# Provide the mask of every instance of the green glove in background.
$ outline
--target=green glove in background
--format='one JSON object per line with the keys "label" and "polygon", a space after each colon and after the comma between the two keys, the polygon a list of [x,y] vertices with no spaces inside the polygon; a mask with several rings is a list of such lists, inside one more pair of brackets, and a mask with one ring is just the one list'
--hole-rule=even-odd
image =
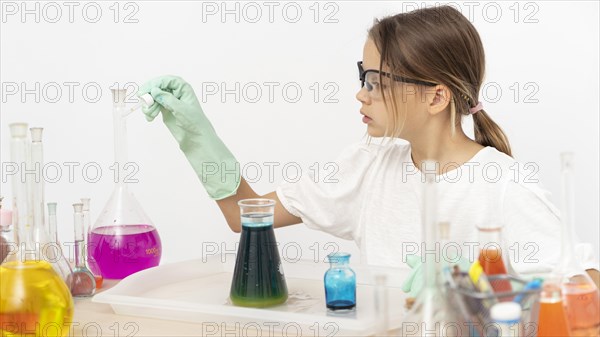
{"label": "green glove in background", "polygon": [[[410,297],[416,298],[419,293],[423,288],[424,284],[423,273],[423,265],[421,256],[415,255],[408,255],[406,258],[406,262],[412,270],[407,278],[404,282],[402,286],[402,290]],[[468,271],[471,264],[469,260],[460,257],[458,263],[450,263],[446,261],[441,261],[442,267],[457,264],[461,270]]]}
{"label": "green glove in background", "polygon": [[153,121],[159,113],[162,113],[163,121],[175,139],[207,191],[210,197],[215,200],[220,200],[235,194],[240,184],[240,171],[239,164],[233,155],[217,135],[212,125],[205,115],[191,86],[180,77],[172,76],[162,76],[149,81],[140,87],[138,97],[149,92],[156,103],[142,110],[148,121]]}

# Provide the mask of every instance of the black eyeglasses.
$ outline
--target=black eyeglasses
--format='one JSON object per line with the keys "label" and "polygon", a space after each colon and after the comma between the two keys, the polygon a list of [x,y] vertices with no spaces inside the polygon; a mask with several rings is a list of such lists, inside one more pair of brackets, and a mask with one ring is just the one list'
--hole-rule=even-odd
{"label": "black eyeglasses", "polygon": [[373,86],[371,82],[366,80],[368,73],[380,74],[381,76],[385,76],[393,80],[398,82],[409,83],[428,86],[436,86],[436,83],[423,81],[412,79],[407,78],[397,75],[379,71],[379,70],[370,69],[365,71],[362,66],[362,60],[357,62],[359,73],[359,78],[361,82],[361,88],[366,85],[369,92],[373,90]]}

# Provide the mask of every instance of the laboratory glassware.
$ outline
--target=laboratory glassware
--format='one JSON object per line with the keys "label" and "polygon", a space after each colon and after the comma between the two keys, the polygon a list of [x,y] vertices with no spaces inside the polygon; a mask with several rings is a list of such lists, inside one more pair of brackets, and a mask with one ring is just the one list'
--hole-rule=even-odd
{"label": "laboratory glassware", "polygon": [[[33,191],[32,177],[28,175],[23,179],[13,176],[12,182],[13,202],[13,225],[15,225],[17,250],[0,267],[0,292],[2,296],[0,303],[0,336],[68,336],[74,311],[73,301],[69,288],[59,273],[54,259],[49,259],[44,248],[50,243],[44,230],[39,222],[33,221],[34,203],[33,195],[27,192]],[[11,160],[18,164],[31,164],[30,147],[27,138],[27,123],[15,123],[10,125],[11,139]]]}
{"label": "laboratory glassware", "polygon": [[356,306],[356,273],[349,267],[349,262],[351,254],[342,252],[338,252],[327,255],[330,267],[326,272],[324,276],[324,282],[326,298],[326,307],[330,310],[334,311],[353,310]]}
{"label": "laboratory glassware", "polygon": [[522,312],[520,304],[513,302],[501,302],[503,303],[498,303],[493,306],[490,311],[490,316],[498,332],[497,337],[518,337],[523,336],[523,332],[520,323]]}
{"label": "laboratory glassware", "polygon": [[598,289],[593,281],[575,257],[573,238],[575,237],[574,229],[575,221],[574,164],[574,155],[570,152],[561,153],[562,210],[561,223],[561,260],[553,273],[561,278],[561,284],[563,299],[566,305],[569,324],[573,335],[582,336],[598,336],[600,331],[600,295]]}
{"label": "laboratory glassware", "polygon": [[230,292],[230,300],[235,305],[249,307],[266,307],[284,303],[288,297],[288,290],[280,257],[273,227],[275,201],[268,199],[245,199],[239,201],[241,220],[241,234]]}
{"label": "laboratory glassware", "polygon": [[[89,234],[91,230],[90,225],[90,210],[91,198],[81,198],[81,202],[83,205],[82,209],[83,219],[83,224],[84,228],[83,232],[85,236],[85,248],[84,253],[86,257],[89,256],[87,252],[89,241]],[[86,259],[86,266],[94,276],[95,281],[97,290],[102,287],[103,278],[98,270],[97,265],[94,263],[95,270],[92,266],[92,263]]]}
{"label": "laboratory glassware", "polygon": [[[479,225],[478,229],[480,250],[478,259],[486,275],[505,275],[509,274],[507,268],[509,261],[508,259],[509,255],[507,250],[503,249],[504,247],[502,239],[502,225]],[[499,279],[491,282],[494,292],[506,292],[513,291],[509,279]]]}
{"label": "laboratory glassware", "polygon": [[3,207],[3,202],[4,198],[0,196],[0,264],[4,261],[12,249],[17,248],[13,246],[15,241],[14,234],[12,224],[12,213],[4,208]]}
{"label": "laboratory glassware", "polygon": [[114,148],[118,179],[112,194],[92,229],[89,235],[88,252],[88,260],[93,269],[107,279],[121,279],[136,272],[159,265],[162,252],[161,240],[158,232],[134,196],[130,192],[125,182],[127,165],[126,122],[124,115],[126,90],[122,89],[113,89]]}
{"label": "laboratory glassware", "polygon": [[44,163],[43,146],[42,138],[43,134],[43,128],[39,127],[33,127],[29,129],[31,138],[27,157],[29,170],[35,172],[35,176],[28,175],[26,182],[29,194],[30,216],[29,218],[36,228],[39,228],[39,232],[42,237],[36,237],[32,238],[32,242],[45,242],[45,246],[42,247],[47,259],[53,261],[53,267],[59,274],[66,284],[70,287],[70,278],[72,269],[63,253],[62,249],[52,236],[57,236],[56,231],[52,234],[49,227],[45,224],[45,203],[44,178],[42,175]]}
{"label": "laboratory glassware", "polygon": [[375,275],[375,286],[374,290],[375,306],[375,313],[377,318],[376,327],[376,336],[387,336],[390,334],[389,315],[389,300],[388,302],[389,295],[387,289],[387,275],[380,273]]}
{"label": "laboratory glassware", "polygon": [[83,203],[73,203],[74,213],[74,232],[75,254],[75,267],[72,274],[71,291],[72,295],[76,297],[88,297],[94,295],[96,288],[96,284],[94,276],[86,266],[85,261],[84,248],[85,248],[83,216],[82,210],[83,208]]}
{"label": "laboratory glassware", "polygon": [[[417,336],[428,334],[439,336],[457,336],[466,335],[466,329],[457,316],[455,308],[448,303],[447,294],[444,290],[441,272],[440,258],[438,254],[423,254],[424,262],[422,269],[424,286],[417,296],[414,303],[403,319],[401,330],[402,335],[410,334]],[[439,227],[437,220],[437,190],[435,184],[436,177],[432,174],[424,174],[425,182],[423,188],[422,227],[424,246],[422,251],[426,252],[436,251],[436,245]],[[432,162],[427,161],[424,165],[428,167],[435,167]]]}
{"label": "laboratory glassware", "polygon": [[140,108],[145,107],[149,107],[154,104],[154,100],[152,96],[148,93],[145,94],[139,97],[139,102],[131,108],[129,109],[124,113],[123,117],[127,117],[128,116],[132,113]]}
{"label": "laboratory glassware", "polygon": [[47,202],[48,214],[48,225],[49,235],[50,241],[56,244],[60,247],[60,242],[58,237],[57,226],[57,203],[55,202],[49,202],[48,204]]}
{"label": "laboratory glassware", "polygon": [[49,259],[56,262],[57,266],[61,271],[61,275],[65,274],[64,278],[69,286],[70,288],[72,279],[71,277],[72,269],[64,253],[64,250],[58,237],[57,224],[57,202],[47,203],[48,213],[48,233],[49,243],[45,252]]}
{"label": "laboratory glassware", "polygon": [[537,334],[538,337],[567,337],[572,336],[570,330],[565,307],[563,303],[561,288],[558,280],[553,277],[545,280],[541,291],[539,309],[539,316]]}
{"label": "laboratory glassware", "polygon": [[31,190],[33,202],[33,221],[41,227],[48,233],[48,230],[45,226],[45,213],[44,192],[44,180],[41,176],[42,170],[44,164],[43,159],[43,144],[42,142],[43,128],[39,127],[33,127],[29,129],[31,134],[31,144],[30,149],[32,166],[31,169],[35,170],[35,176],[32,180],[32,190]]}

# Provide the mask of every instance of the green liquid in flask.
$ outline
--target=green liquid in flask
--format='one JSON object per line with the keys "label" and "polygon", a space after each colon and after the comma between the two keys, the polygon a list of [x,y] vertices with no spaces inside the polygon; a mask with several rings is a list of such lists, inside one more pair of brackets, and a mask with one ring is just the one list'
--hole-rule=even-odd
{"label": "green liquid in flask", "polygon": [[281,304],[287,300],[288,294],[287,287],[283,271],[273,228],[273,214],[258,213],[254,214],[242,214],[242,230],[230,293],[230,300],[234,305],[248,307],[266,307]]}

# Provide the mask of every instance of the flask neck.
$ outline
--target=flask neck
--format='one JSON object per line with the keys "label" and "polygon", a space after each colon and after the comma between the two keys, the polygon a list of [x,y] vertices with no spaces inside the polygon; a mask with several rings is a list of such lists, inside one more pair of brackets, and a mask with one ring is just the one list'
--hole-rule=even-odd
{"label": "flask neck", "polygon": [[575,205],[574,186],[574,173],[573,168],[572,155],[567,153],[562,155],[561,162],[562,160],[561,174],[562,194],[561,227],[561,261],[558,266],[563,271],[567,269],[572,268],[578,263],[574,257],[574,232],[575,214],[574,209]]}
{"label": "flask neck", "polygon": [[124,176],[127,172],[125,171],[124,167],[128,160],[127,145],[127,133],[126,124],[124,99],[126,94],[123,90],[112,90],[113,98],[113,117],[114,139],[114,148],[116,171],[117,177],[116,181],[117,185],[124,185]]}
{"label": "flask neck", "polygon": [[480,250],[483,249],[500,249],[502,240],[502,228],[498,226],[494,227],[479,227],[478,230]]}
{"label": "flask neck", "polygon": [[331,269],[332,268],[337,268],[335,269],[341,268],[345,268],[349,267],[349,263],[350,255],[330,255],[328,257]]}

